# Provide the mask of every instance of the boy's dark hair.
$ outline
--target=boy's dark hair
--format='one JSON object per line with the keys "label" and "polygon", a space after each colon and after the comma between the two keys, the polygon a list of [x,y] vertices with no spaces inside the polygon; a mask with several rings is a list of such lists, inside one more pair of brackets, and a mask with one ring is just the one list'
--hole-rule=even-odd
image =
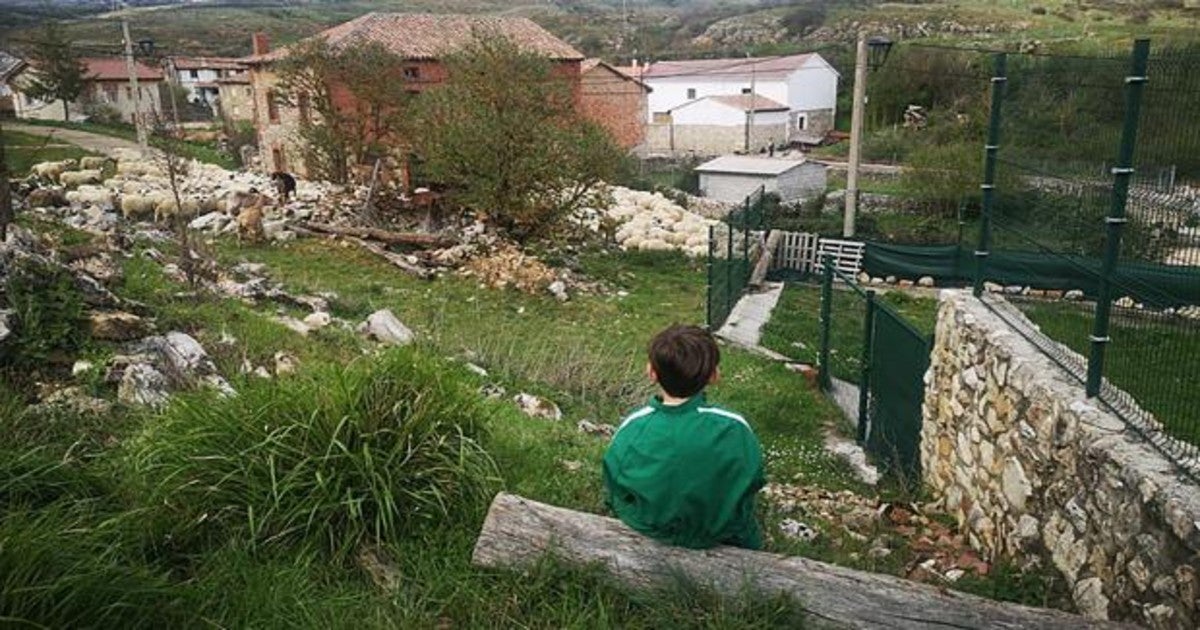
{"label": "boy's dark hair", "polygon": [[649,344],[649,361],[658,379],[658,383],[667,394],[679,398],[688,398],[703,390],[716,370],[720,359],[717,343],[710,332],[697,326],[674,325],[657,334]]}

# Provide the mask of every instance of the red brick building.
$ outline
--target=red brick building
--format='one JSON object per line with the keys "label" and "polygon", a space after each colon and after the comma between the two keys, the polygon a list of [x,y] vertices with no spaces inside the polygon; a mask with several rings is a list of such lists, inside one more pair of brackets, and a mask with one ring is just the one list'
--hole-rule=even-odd
{"label": "red brick building", "polygon": [[[579,102],[582,54],[535,23],[525,18],[485,16],[382,13],[371,13],[314,35],[336,48],[377,42],[404,61],[398,68],[380,68],[381,72],[393,73],[410,91],[419,92],[445,82],[448,72],[441,59],[465,48],[480,34],[504,37],[523,50],[544,56],[553,61],[555,74],[567,78]],[[302,118],[309,114],[300,107],[286,107],[274,98],[278,80],[272,65],[287,56],[288,48],[270,51],[265,35],[259,34],[254,37],[254,55],[241,60],[250,67],[250,81],[253,89],[255,120],[264,167],[269,170],[284,170],[307,175],[304,162],[305,148],[300,144],[298,130]],[[354,109],[353,96],[334,85],[334,102],[348,109]]]}
{"label": "red brick building", "polygon": [[634,148],[645,143],[648,115],[648,98],[651,89],[636,78],[598,59],[586,59],[581,66],[580,108],[583,115],[599,124],[609,131],[621,147]]}

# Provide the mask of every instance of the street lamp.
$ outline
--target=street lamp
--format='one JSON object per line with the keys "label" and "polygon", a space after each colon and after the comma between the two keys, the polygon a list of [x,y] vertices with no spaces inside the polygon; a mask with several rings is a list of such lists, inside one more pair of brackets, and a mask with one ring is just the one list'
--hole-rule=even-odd
{"label": "street lamp", "polygon": [[145,56],[153,56],[155,49],[155,42],[151,39],[142,39],[137,42],[138,54]]}
{"label": "street lamp", "polygon": [[877,70],[886,60],[892,46],[892,40],[882,36],[873,36],[869,38],[860,37],[857,42],[852,114],[850,153],[847,168],[847,183],[845,197],[845,209],[843,227],[843,236],[847,238],[854,236],[858,197],[858,179],[864,121],[864,113],[866,98],[867,69]]}
{"label": "street lamp", "polygon": [[873,36],[867,39],[868,55],[869,55],[868,66],[870,70],[874,71],[879,69],[885,63],[893,44],[891,40],[883,36]]}

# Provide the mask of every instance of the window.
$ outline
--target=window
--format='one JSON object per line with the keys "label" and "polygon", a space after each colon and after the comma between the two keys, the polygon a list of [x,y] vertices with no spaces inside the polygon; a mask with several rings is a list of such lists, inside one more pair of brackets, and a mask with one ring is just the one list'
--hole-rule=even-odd
{"label": "window", "polygon": [[419,68],[414,66],[412,66],[403,68],[403,78],[406,80],[415,81],[420,79],[420,75]]}
{"label": "window", "polygon": [[199,74],[197,70],[189,70],[189,77],[192,79],[198,79]]}
{"label": "window", "polygon": [[795,129],[798,131],[803,131],[807,129],[807,114],[798,114],[795,121]]}
{"label": "window", "polygon": [[278,105],[276,95],[273,90],[268,90],[266,93],[266,101],[269,123],[279,123],[279,116]]}
{"label": "window", "polygon": [[310,103],[308,93],[300,93],[297,98],[297,105],[300,121],[302,125],[307,125],[310,121]]}
{"label": "window", "polygon": [[280,147],[274,147],[272,150],[272,159],[275,171],[287,171],[283,152]]}
{"label": "window", "polygon": [[250,97],[252,96],[252,90],[250,87],[246,87],[245,89],[244,87],[244,92],[245,96],[249,98]]}
{"label": "window", "polygon": [[745,95],[751,94],[752,92],[750,88],[742,88],[741,93]]}
{"label": "window", "polygon": [[687,99],[692,100],[696,99],[696,89],[694,88],[688,88],[687,91]]}
{"label": "window", "polygon": [[124,86],[124,95],[126,100],[133,100],[133,95],[132,90],[130,86]]}

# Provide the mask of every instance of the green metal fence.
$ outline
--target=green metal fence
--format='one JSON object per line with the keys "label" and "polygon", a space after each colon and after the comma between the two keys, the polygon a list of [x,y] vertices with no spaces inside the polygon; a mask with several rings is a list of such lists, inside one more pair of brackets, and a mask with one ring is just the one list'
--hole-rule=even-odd
{"label": "green metal fence", "polygon": [[822,269],[821,342],[818,366],[820,384],[828,391],[847,383],[857,386],[857,439],[880,467],[912,488],[920,481],[920,461],[919,450],[924,392],[924,376],[929,366],[932,340],[923,334],[892,307],[878,299],[875,291],[863,288],[852,278],[838,271],[830,261],[825,260]]}
{"label": "green metal fence", "polygon": [[765,222],[764,201],[764,190],[759,188],[728,214],[720,224],[709,226],[709,244],[707,260],[706,323],[710,330],[717,330],[724,324],[736,304],[748,286],[759,239],[757,233],[761,231]]}
{"label": "green metal fence", "polygon": [[[1001,276],[993,266],[1000,256],[1013,263],[1012,249],[1033,251],[1069,267],[1079,286],[1094,301],[1066,304],[1013,296],[1013,300],[1043,332],[1075,352],[1042,342],[1043,350],[1078,377],[1089,395],[1104,404],[1188,471],[1200,455],[1200,308],[1195,297],[1200,289],[1200,102],[1200,54],[1152,50],[1148,40],[1138,40],[1127,54],[1098,57],[993,54],[981,208],[974,281],[976,295]],[[1018,331],[1027,332],[1027,323],[1009,321]]]}

